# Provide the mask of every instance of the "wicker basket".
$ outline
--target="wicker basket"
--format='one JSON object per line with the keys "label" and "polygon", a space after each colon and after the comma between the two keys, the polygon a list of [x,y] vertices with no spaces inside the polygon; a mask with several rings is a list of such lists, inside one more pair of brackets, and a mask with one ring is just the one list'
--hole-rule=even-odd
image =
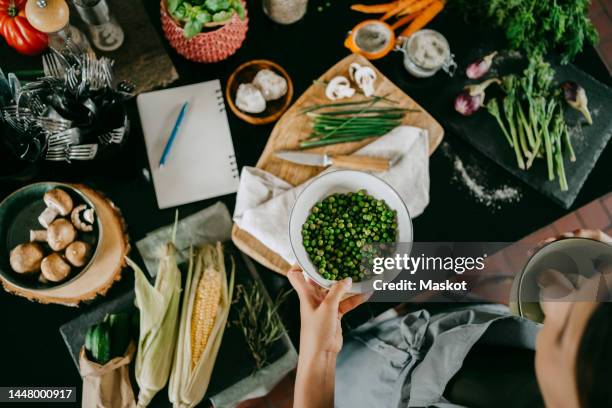
{"label": "wicker basket", "polygon": [[215,30],[201,33],[190,39],[186,39],[183,33],[183,29],[169,14],[166,7],[166,0],[161,0],[161,22],[165,37],[173,48],[181,55],[190,60],[205,63],[209,63],[221,61],[233,55],[241,46],[246,37],[248,29],[248,15],[246,11],[246,4],[243,3],[245,7],[245,17],[243,21],[236,15],[233,16],[231,21]]}

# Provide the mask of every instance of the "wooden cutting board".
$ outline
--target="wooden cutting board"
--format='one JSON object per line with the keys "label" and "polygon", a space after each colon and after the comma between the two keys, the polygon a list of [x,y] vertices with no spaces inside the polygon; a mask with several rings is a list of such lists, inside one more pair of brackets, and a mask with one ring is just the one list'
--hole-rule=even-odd
{"label": "wooden cutting board", "polygon": [[[320,173],[325,168],[299,165],[275,158],[274,153],[281,150],[295,150],[299,148],[299,143],[311,133],[310,119],[299,112],[304,108],[312,105],[331,102],[325,97],[325,86],[320,83],[339,75],[348,76],[348,67],[353,63],[372,67],[377,75],[375,95],[384,96],[398,102],[399,106],[418,111],[408,113],[402,124],[428,129],[429,153],[432,154],[441,142],[444,135],[444,129],[434,118],[379,71],[365,58],[357,54],[352,54],[340,61],[324,74],[300,96],[291,108],[283,115],[274,128],[256,167],[272,174],[295,186],[303,183]],[[232,232],[232,240],[238,248],[264,266],[284,275],[290,266],[286,261],[251,235],[234,224]],[[335,154],[351,154],[376,139],[371,138],[358,142],[346,143],[309,149],[308,152]],[[366,98],[359,94],[350,101]]]}

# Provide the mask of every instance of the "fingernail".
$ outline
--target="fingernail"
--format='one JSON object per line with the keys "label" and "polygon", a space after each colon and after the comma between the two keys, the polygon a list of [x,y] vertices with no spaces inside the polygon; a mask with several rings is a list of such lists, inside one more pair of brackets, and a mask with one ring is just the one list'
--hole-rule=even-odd
{"label": "fingernail", "polygon": [[350,287],[352,284],[352,278],[348,277],[344,279],[343,278],[343,283],[348,287]]}

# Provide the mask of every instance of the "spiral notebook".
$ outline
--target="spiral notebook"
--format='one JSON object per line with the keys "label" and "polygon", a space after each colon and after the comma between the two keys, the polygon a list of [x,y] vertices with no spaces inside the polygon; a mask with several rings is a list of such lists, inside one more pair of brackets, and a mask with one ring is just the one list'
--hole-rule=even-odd
{"label": "spiral notebook", "polygon": [[[234,149],[225,107],[220,81],[215,80],[202,83],[139,94],[137,104],[141,120],[152,177],[159,209],[163,209],[236,192],[239,181]],[[183,102],[188,102],[188,108],[164,167],[159,168],[159,162]]]}

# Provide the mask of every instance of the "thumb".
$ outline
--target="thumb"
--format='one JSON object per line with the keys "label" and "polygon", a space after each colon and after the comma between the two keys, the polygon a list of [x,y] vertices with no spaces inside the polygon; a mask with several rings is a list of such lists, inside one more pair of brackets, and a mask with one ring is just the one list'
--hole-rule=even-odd
{"label": "thumb", "polygon": [[334,284],[326,296],[324,301],[330,305],[337,307],[339,305],[340,301],[345,294],[349,291],[352,285],[352,278],[348,277]]}

